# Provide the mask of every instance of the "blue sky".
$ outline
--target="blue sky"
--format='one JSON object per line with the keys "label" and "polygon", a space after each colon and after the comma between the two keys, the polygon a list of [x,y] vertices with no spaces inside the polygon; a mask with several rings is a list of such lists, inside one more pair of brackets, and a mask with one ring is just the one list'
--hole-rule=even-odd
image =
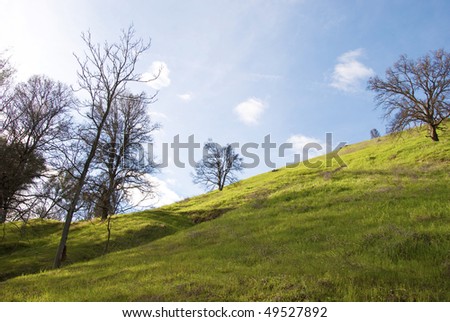
{"label": "blue sky", "polygon": [[[81,32],[89,29],[97,41],[118,39],[119,31],[133,23],[139,36],[152,39],[152,48],[139,62],[138,69],[145,74],[160,66],[164,67],[161,78],[149,86],[135,88],[150,92],[159,89],[158,101],[149,107],[154,119],[162,123],[162,130],[155,135],[155,146],[173,142],[173,137],[179,134],[181,142],[186,142],[192,133],[201,144],[211,138],[222,144],[236,142],[243,144],[249,142],[262,143],[268,133],[275,143],[293,142],[295,148],[308,141],[325,142],[325,133],[332,132],[335,144],[343,141],[352,143],[368,139],[370,129],[377,128],[384,134],[385,125],[380,118],[381,112],[374,109],[373,94],[365,90],[367,78],[383,72],[403,54],[415,58],[440,47],[450,51],[450,1],[382,0],[372,1],[301,0],[179,1],[97,1],[93,0],[45,1],[0,0],[0,51],[7,50],[17,70],[17,81],[24,80],[34,74],[42,74],[75,85],[77,65],[72,53],[82,53]],[[181,170],[171,163],[156,178],[160,185],[160,204],[201,193],[203,188],[193,185],[189,166]],[[263,163],[256,168],[245,170],[241,178],[272,170]],[[292,159],[276,159],[280,167]],[[263,150],[253,151],[262,156]]]}

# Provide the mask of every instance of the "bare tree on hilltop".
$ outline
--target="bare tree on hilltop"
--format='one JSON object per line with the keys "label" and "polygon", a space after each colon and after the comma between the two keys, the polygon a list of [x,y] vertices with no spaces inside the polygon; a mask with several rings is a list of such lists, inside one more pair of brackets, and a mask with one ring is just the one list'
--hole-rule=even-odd
{"label": "bare tree on hilltop", "polygon": [[230,143],[223,147],[216,143],[209,140],[204,146],[203,151],[203,158],[195,165],[194,183],[202,185],[209,189],[218,188],[219,192],[223,189],[226,184],[232,183],[237,181],[236,172],[242,171],[242,158],[234,150]]}
{"label": "bare tree on hilltop", "polygon": [[378,105],[383,107],[385,118],[390,119],[388,132],[399,132],[413,125],[427,124],[429,131],[429,137],[434,141],[439,141],[437,131],[444,120],[450,117],[450,54],[441,48],[415,60],[409,59],[405,54],[391,67],[387,69],[385,80],[377,76],[369,79],[368,88],[376,93],[375,99]]}

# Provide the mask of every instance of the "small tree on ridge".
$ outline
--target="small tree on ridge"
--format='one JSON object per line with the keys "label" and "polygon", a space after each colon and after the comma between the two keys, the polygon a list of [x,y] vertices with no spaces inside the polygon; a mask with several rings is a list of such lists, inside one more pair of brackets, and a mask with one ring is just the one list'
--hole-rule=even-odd
{"label": "small tree on ridge", "polygon": [[209,189],[214,189],[216,186],[221,192],[226,184],[232,183],[237,181],[236,172],[242,171],[242,158],[234,150],[230,143],[223,147],[216,143],[209,140],[204,146],[203,151],[203,158],[196,164],[195,168],[194,183],[202,185]]}

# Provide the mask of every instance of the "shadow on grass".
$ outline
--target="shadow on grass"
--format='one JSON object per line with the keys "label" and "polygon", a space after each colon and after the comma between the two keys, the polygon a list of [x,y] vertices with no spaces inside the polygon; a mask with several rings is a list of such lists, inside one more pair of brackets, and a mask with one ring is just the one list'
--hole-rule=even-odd
{"label": "shadow on grass", "polygon": [[232,210],[234,210],[234,208],[218,208],[216,209],[194,210],[193,211],[179,212],[184,216],[186,216],[190,218],[194,224],[198,224],[204,222],[210,221],[216,219],[220,217],[226,213]]}
{"label": "shadow on grass", "polygon": [[[56,222],[41,223],[35,225],[31,224],[26,226],[20,231],[10,231],[4,241],[0,242],[0,282],[20,275],[37,273],[51,268],[60,234],[62,223]],[[174,214],[168,211],[148,211],[129,215],[113,216],[111,237],[108,254],[128,249],[157,240],[194,225],[191,218]],[[67,245],[67,258],[63,266],[90,260],[104,255],[106,240],[106,222],[100,222],[93,224],[84,222],[73,224]]]}

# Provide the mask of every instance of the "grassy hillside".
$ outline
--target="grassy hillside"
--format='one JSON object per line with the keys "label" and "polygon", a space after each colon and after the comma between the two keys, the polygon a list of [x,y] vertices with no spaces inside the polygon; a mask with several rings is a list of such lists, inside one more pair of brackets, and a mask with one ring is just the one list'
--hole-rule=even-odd
{"label": "grassy hillside", "polygon": [[[0,281],[23,274],[40,272],[51,268],[61,234],[63,224],[57,221],[41,220],[32,220],[26,225],[9,223],[5,225],[0,238]],[[114,252],[135,247],[169,235],[193,225],[192,221],[185,216],[175,215],[162,211],[151,211],[153,212],[136,213],[129,215],[117,215],[112,217],[111,222],[112,231],[109,246],[109,252]],[[86,261],[103,255],[107,241],[107,223],[97,220],[90,221],[76,222],[72,224],[68,242],[68,256],[64,265],[68,265],[78,262]]]}
{"label": "grassy hillside", "polygon": [[[100,223],[76,223],[69,240],[70,262],[62,269],[15,277],[0,283],[0,300],[7,301],[294,301],[450,301],[450,134],[442,133],[440,142],[433,142],[417,131],[410,131],[400,138],[386,137],[348,146],[339,152],[347,167],[309,169],[302,165],[256,176],[225,188],[222,192],[216,191],[155,210],[124,216],[114,216],[113,234],[116,246],[109,255],[99,256],[105,241],[98,231],[107,231]],[[12,227],[8,226],[5,240],[0,243],[0,267],[3,278],[26,272],[48,267],[56,244],[60,223],[34,223],[33,233],[27,234],[29,240],[19,240]]]}

